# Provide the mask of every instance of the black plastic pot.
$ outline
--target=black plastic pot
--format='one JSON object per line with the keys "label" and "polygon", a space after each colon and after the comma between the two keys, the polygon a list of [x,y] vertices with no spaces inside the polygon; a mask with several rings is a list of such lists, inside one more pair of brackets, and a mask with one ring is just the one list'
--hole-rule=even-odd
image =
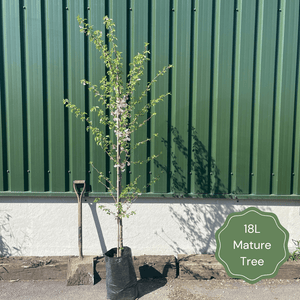
{"label": "black plastic pot", "polygon": [[105,253],[106,273],[106,278],[107,298],[111,300],[135,300],[138,296],[137,280],[136,275],[133,264],[131,249],[128,247],[124,247],[121,257],[115,257],[117,252],[117,248],[114,248]]}

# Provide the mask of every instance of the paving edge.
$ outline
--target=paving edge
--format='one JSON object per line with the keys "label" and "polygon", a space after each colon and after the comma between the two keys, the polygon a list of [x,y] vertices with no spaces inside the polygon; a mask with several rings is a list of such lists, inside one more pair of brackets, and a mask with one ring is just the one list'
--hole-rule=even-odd
{"label": "paving edge", "polygon": [[[223,266],[216,259],[214,255],[185,255],[179,254],[178,257],[179,278],[185,280],[195,280],[226,279],[232,278],[228,276]],[[273,279],[296,279],[300,278],[300,261],[286,261],[280,268],[277,275]]]}
{"label": "paving edge", "polygon": [[[214,255],[203,254],[201,255],[185,255],[179,254],[177,259],[174,255],[152,255],[134,256],[133,261],[136,273],[138,278],[156,278],[163,277],[174,278],[178,277],[184,280],[199,280],[222,279],[228,279],[230,278],[225,271],[224,267],[215,259]],[[19,256],[0,257],[0,280],[66,280],[67,276],[68,259],[72,256],[23,257]],[[300,278],[300,261],[287,261],[281,267],[277,275],[274,279],[296,279]],[[99,257],[95,256],[94,260],[95,270],[95,281],[106,278],[105,265],[105,261],[103,256]]]}

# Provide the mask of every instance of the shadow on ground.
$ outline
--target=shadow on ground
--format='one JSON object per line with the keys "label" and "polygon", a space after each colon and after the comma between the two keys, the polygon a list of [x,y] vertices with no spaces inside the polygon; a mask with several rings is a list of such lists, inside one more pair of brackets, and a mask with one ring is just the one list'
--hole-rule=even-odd
{"label": "shadow on ground", "polygon": [[97,207],[96,203],[88,203],[91,210],[92,214],[96,229],[97,229],[98,236],[99,242],[101,249],[101,250],[103,254],[107,252],[107,249],[105,241],[103,236],[103,232],[100,223],[97,213]]}
{"label": "shadow on ground", "polygon": [[142,297],[159,289],[165,285],[166,285],[167,281],[167,279],[165,278],[143,278],[138,281],[138,285],[139,297]]}

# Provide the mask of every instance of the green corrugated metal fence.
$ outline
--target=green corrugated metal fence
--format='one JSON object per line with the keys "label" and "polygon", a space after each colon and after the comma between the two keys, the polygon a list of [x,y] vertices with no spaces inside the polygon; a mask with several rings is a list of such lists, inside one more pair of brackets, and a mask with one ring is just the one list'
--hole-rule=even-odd
{"label": "green corrugated metal fence", "polygon": [[133,137],[133,141],[144,139],[157,131],[160,136],[132,156],[135,161],[156,153],[162,153],[157,160],[148,165],[129,167],[123,180],[127,182],[136,175],[141,174],[141,187],[162,171],[161,180],[147,190],[148,195],[189,195],[201,197],[227,197],[234,194],[239,198],[276,197],[300,199],[300,118],[299,91],[299,0],[0,0],[0,75],[1,81],[0,102],[0,195],[38,195],[63,196],[72,194],[72,180],[85,178],[90,186],[90,196],[104,195],[107,190],[97,181],[97,172],[89,165],[89,161],[113,179],[113,166],[85,129],[84,124],[77,119],[63,106],[62,99],[67,98],[85,111],[92,106],[95,98],[79,81],[84,78],[96,84],[106,72],[94,46],[79,31],[76,15],[86,18],[97,29],[104,31],[103,17],[108,14],[116,24],[119,49],[124,55],[124,74],[128,73],[128,64],[136,53],[143,50],[145,41],[150,43],[151,61],[146,67],[140,90],[164,65],[173,64],[174,68],[158,81],[145,101],[170,91],[172,95],[156,107],[157,116]]}

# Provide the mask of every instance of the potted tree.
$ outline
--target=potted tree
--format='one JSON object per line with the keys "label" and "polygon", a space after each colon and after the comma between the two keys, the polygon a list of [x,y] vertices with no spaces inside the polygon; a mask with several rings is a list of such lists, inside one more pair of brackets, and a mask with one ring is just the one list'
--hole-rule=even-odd
{"label": "potted tree", "polygon": [[[166,66],[151,80],[140,95],[136,95],[135,88],[143,74],[144,64],[149,60],[148,56],[150,52],[146,49],[149,44],[145,43],[145,50],[135,56],[130,64],[130,69],[125,85],[122,75],[122,59],[121,54],[117,49],[115,30],[115,25],[111,19],[104,17],[104,23],[106,27],[109,47],[102,38],[102,33],[91,26],[83,19],[78,16],[77,18],[81,32],[85,33],[101,53],[101,57],[107,69],[107,75],[102,78],[99,87],[85,80],[80,81],[84,85],[89,85],[89,90],[94,93],[97,100],[103,104],[103,108],[97,105],[93,106],[89,112],[98,114],[100,124],[108,126],[113,135],[106,135],[87,117],[87,113],[82,111],[67,99],[64,100],[65,105],[70,108],[73,113],[87,123],[87,128],[94,136],[95,141],[107,154],[114,163],[114,169],[116,173],[116,185],[92,164],[99,174],[99,181],[105,186],[115,202],[115,211],[102,205],[98,206],[108,214],[115,216],[118,228],[117,247],[110,250],[105,254],[107,295],[109,299],[135,299],[137,295],[137,282],[132,260],[131,249],[123,245],[123,218],[136,213],[129,208],[141,193],[137,183],[140,176],[131,179],[129,184],[122,186],[122,174],[130,164],[139,164],[146,163],[158,156],[153,154],[144,161],[135,162],[131,160],[132,152],[138,150],[140,146],[150,141],[156,134],[134,144],[131,143],[131,137],[137,129],[145,125],[155,114],[150,109],[164,99],[169,93],[160,96],[141,107],[141,102],[156,81],[158,77],[164,75],[172,66]],[[154,178],[148,185],[153,183],[159,178]]]}

